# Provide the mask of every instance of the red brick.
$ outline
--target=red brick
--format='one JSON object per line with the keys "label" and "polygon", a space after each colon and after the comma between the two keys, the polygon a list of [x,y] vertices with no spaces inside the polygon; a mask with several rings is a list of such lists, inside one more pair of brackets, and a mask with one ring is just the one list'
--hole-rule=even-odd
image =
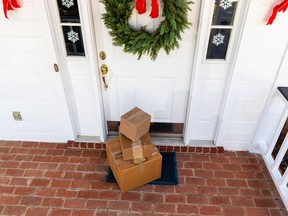
{"label": "red brick", "polygon": [[217,147],[217,153],[224,153],[225,152],[223,147]]}
{"label": "red brick", "polygon": [[178,169],[178,175],[181,176],[193,176],[193,171],[190,169]]}
{"label": "red brick", "polygon": [[76,170],[76,164],[60,164],[58,168],[58,170],[68,171],[72,171]]}
{"label": "red brick", "polygon": [[108,201],[98,200],[88,200],[87,203],[86,208],[93,209],[106,209],[108,206]]}
{"label": "red brick", "polygon": [[252,196],[257,197],[261,196],[260,190],[259,189],[247,188],[242,188],[244,189],[239,189],[241,195],[243,196],[250,197]]}
{"label": "red brick", "polygon": [[188,152],[192,153],[196,152],[196,148],[194,147],[188,147]]}
{"label": "red brick", "polygon": [[270,216],[269,210],[265,208],[246,208],[247,215],[252,216]]}
{"label": "red brick", "polygon": [[98,198],[98,194],[99,192],[95,190],[86,190],[82,191],[79,191],[78,196],[78,198],[85,198],[96,199]]}
{"label": "red brick", "polygon": [[32,206],[39,206],[41,204],[42,200],[43,199],[39,197],[25,196],[24,196],[21,201],[20,203],[21,205]]}
{"label": "red brick", "polygon": [[209,155],[197,154],[199,155],[193,154],[191,158],[192,160],[192,161],[209,163],[210,162],[210,158]]}
{"label": "red brick", "polygon": [[174,213],[176,212],[176,208],[175,204],[171,204],[159,203],[155,203],[154,208],[154,212],[169,213]]}
{"label": "red brick", "polygon": [[227,181],[227,185],[233,187],[248,187],[246,180],[231,179],[230,179],[225,180]]}
{"label": "red brick", "polygon": [[178,154],[180,153],[176,154],[177,161],[179,161],[186,162],[191,161],[191,155],[189,154]]}
{"label": "red brick", "polygon": [[51,160],[51,156],[46,156],[40,155],[42,156],[34,156],[33,161],[40,162],[49,162]]}
{"label": "red brick", "polygon": [[78,191],[66,189],[58,189],[56,196],[59,197],[72,198],[76,198],[78,193]]}
{"label": "red brick", "polygon": [[236,157],[230,157],[229,159],[230,163],[237,164],[241,164],[245,163],[248,164],[249,163],[248,158]]}
{"label": "red brick", "polygon": [[84,208],[86,204],[86,200],[74,199],[67,199],[66,201],[65,199],[64,207],[67,208]]}
{"label": "red brick", "polygon": [[81,180],[73,180],[71,186],[71,188],[87,189],[90,189],[92,184],[92,182],[85,181]]}
{"label": "red brick", "polygon": [[1,147],[0,149],[0,153],[8,153],[12,150],[9,148],[5,148]]}
{"label": "red brick", "polygon": [[[144,185],[133,190],[134,191],[149,192],[153,192],[154,186],[151,184],[148,184]],[[119,190],[118,184],[117,187],[115,184],[115,189],[118,190]]]}
{"label": "red brick", "polygon": [[[288,212],[287,212],[286,208],[282,209],[270,209],[270,215],[275,216],[288,216]],[[1,209],[0,211],[1,213]]]}
{"label": "red brick", "polygon": [[65,151],[64,156],[68,156],[79,157],[82,155],[82,150],[69,149]]}
{"label": "red brick", "polygon": [[50,197],[54,196],[56,193],[56,189],[46,188],[37,188],[36,190],[36,194],[37,196]]}
{"label": "red brick", "polygon": [[93,157],[99,157],[100,153],[101,152],[97,151],[90,150],[88,151],[83,151],[82,156],[83,157],[90,157],[88,158]]}
{"label": "red brick", "polygon": [[78,210],[74,209],[72,213],[72,216],[94,216],[94,211],[92,210]]}
{"label": "red brick", "polygon": [[51,211],[50,215],[48,216],[70,216],[72,211],[67,209],[57,209],[53,208]]}
{"label": "red brick", "polygon": [[277,206],[275,200],[272,198],[254,198],[255,206],[258,207],[275,207]]}
{"label": "red brick", "polygon": [[14,147],[20,147],[22,145],[22,141],[1,141],[1,146]]}
{"label": "red brick", "polygon": [[215,205],[221,205],[221,206],[225,205],[229,205],[231,204],[230,199],[229,197],[225,196],[226,197],[222,196],[212,196],[210,199],[210,204]]}
{"label": "red brick", "polygon": [[21,154],[27,154],[29,150],[30,149],[20,148],[13,148],[10,152],[10,153]]}
{"label": "red brick", "polygon": [[23,215],[26,210],[26,207],[20,206],[6,206],[3,211],[3,215]]}
{"label": "red brick", "polygon": [[231,197],[232,204],[236,206],[255,206],[254,203],[253,199],[251,198],[235,197]]}
{"label": "red brick", "polygon": [[213,176],[213,172],[210,170],[195,170],[194,173],[195,173],[194,176],[197,177],[208,178],[212,178]]}
{"label": "red brick", "polygon": [[20,164],[19,162],[9,161],[3,161],[1,165],[1,168],[17,168],[21,165]]}
{"label": "red brick", "polygon": [[247,180],[249,187],[260,189],[265,188],[269,188],[269,182],[266,180]]}
{"label": "red brick", "polygon": [[222,167],[223,165],[223,170],[230,171],[241,171],[242,170],[240,165],[238,164],[223,164]]}
{"label": "red brick", "polygon": [[191,184],[197,186],[201,185],[205,185],[205,179],[201,178],[187,177],[185,177],[185,180],[186,184]]}
{"label": "red brick", "polygon": [[231,196],[235,196],[239,195],[239,190],[236,188],[223,187],[219,187],[218,190],[219,194],[224,195]]}
{"label": "red brick", "polygon": [[46,179],[33,179],[30,185],[32,186],[41,187],[45,187],[49,185],[50,184],[50,180]]}
{"label": "red brick", "polygon": [[140,201],[141,199],[141,193],[137,192],[125,192],[127,193],[122,193],[121,196],[121,200],[137,201]]}
{"label": "red brick", "polygon": [[23,142],[23,145],[22,143],[21,147],[28,148],[37,148],[39,144],[38,142]]}
{"label": "red brick", "polygon": [[[196,186],[191,185],[178,185],[174,188],[176,189],[176,193],[187,194],[194,194],[196,191]],[[180,184],[180,182],[178,183]]]}
{"label": "red brick", "polygon": [[8,177],[0,176],[0,185],[3,184],[9,184],[10,180],[10,177]]}
{"label": "red brick", "polygon": [[26,178],[13,178],[10,183],[10,185],[19,185],[26,186],[30,183],[28,183],[28,179]]}
{"label": "red brick", "polygon": [[192,195],[188,195],[187,198],[187,203],[192,204],[198,204],[196,205],[203,204],[207,204],[209,203],[208,196],[204,196]]}
{"label": "red brick", "polygon": [[152,212],[152,209],[153,203],[147,202],[131,202],[131,209],[132,211],[141,212]]}
{"label": "red brick", "polygon": [[261,170],[259,165],[255,165],[251,164],[247,165],[245,164],[243,164],[241,165],[243,170],[249,170],[254,171]]}
{"label": "red brick", "polygon": [[217,163],[213,162],[215,163],[203,163],[204,169],[207,170],[222,170],[222,164],[221,163]]}
{"label": "red brick", "polygon": [[34,189],[36,188],[26,187],[19,187],[15,190],[14,194],[21,195],[29,195],[34,194],[36,190]]}
{"label": "red brick", "polygon": [[241,216],[245,215],[245,211],[244,208],[238,207],[224,207],[223,210],[223,215],[228,216]]}
{"label": "red brick", "polygon": [[222,212],[221,207],[215,206],[201,206],[199,207],[200,211],[200,214],[203,215],[222,215]]}
{"label": "red brick", "polygon": [[2,193],[0,194],[12,194],[14,191],[15,187],[11,187],[1,186],[0,192]]}
{"label": "red brick", "polygon": [[102,180],[103,176],[103,175],[96,173],[87,173],[89,174],[85,174],[84,179],[85,180],[89,180],[98,181]]}
{"label": "red brick", "polygon": [[211,155],[210,157],[210,161],[213,163],[229,163],[228,157],[216,155]]}
{"label": "red brick", "polygon": [[69,157],[63,156],[54,156],[53,158],[52,156],[51,162],[60,163],[65,163],[69,162]]}
{"label": "red brick", "polygon": [[46,153],[46,149],[30,149],[28,153],[31,155],[44,155]]}
{"label": "red brick", "polygon": [[22,162],[28,161],[32,161],[34,157],[35,156],[29,155],[17,155],[14,160],[19,161],[24,161]]}
{"label": "red brick", "polygon": [[[92,186],[90,187],[93,189],[99,189],[104,190],[102,189],[111,190],[113,185],[114,184],[109,183],[102,181],[104,182],[92,182]],[[91,182],[91,181],[86,182],[90,184],[89,182]]]}
{"label": "red brick", "polygon": [[51,149],[52,148],[56,148],[57,144],[55,143],[42,142],[39,144],[39,148],[46,148],[44,149],[48,148]]}
{"label": "red brick", "polygon": [[53,179],[57,178],[61,178],[64,174],[64,172],[62,171],[46,171],[45,175],[44,176],[48,178],[55,178]]}
{"label": "red brick", "polygon": [[165,202],[168,203],[186,203],[186,197],[181,194],[180,195],[176,194],[178,195],[165,195]]}
{"label": "red brick", "polygon": [[45,171],[37,170],[26,170],[23,176],[26,177],[42,177],[44,172]]}
{"label": "red brick", "polygon": [[214,173],[214,177],[217,178],[234,178],[233,171],[223,171],[215,170]]}
{"label": "red brick", "polygon": [[25,215],[28,216],[37,216],[35,215],[40,216],[44,216],[48,215],[48,213],[49,209],[45,208],[35,207],[30,207],[27,211]]}
{"label": "red brick", "polygon": [[19,177],[23,176],[25,170],[17,169],[7,169],[5,173],[6,176],[14,176],[17,177],[15,176]]}
{"label": "red brick", "polygon": [[201,186],[197,187],[197,193],[200,194],[212,194],[212,195],[217,193],[217,191],[216,187],[210,187]]}
{"label": "red brick", "polygon": [[80,163],[84,164],[88,162],[88,158],[73,157],[70,157],[69,163]]}
{"label": "red brick", "polygon": [[174,193],[175,191],[175,186],[173,185],[154,185],[154,190],[155,192],[166,193]]}
{"label": "red brick", "polygon": [[120,196],[120,193],[119,192],[107,191],[102,191],[101,193],[100,191],[99,198],[102,200],[119,200]]}
{"label": "red brick", "polygon": [[39,163],[33,162],[22,162],[20,166],[20,168],[25,169],[36,169],[38,167]]}
{"label": "red brick", "polygon": [[152,202],[162,202],[164,201],[164,197],[163,194],[148,193],[144,193],[143,196],[143,201]]}
{"label": "red brick", "polygon": [[1,195],[3,196],[0,196],[0,205],[17,205],[21,199],[23,197],[19,196],[14,196],[8,195],[10,196],[6,195],[8,196],[4,195]]}
{"label": "red brick", "polygon": [[63,199],[59,198],[44,198],[43,203],[42,201],[42,206],[46,206],[57,207],[62,207],[64,202]]}
{"label": "red brick", "polygon": [[47,150],[46,155],[53,155],[51,156],[59,155],[63,155],[64,154],[64,150],[56,149],[52,149],[54,150]]}
{"label": "red brick", "polygon": [[195,214],[199,214],[199,210],[197,205],[183,205],[179,204],[181,205],[177,205],[177,213],[179,213],[187,215]]}
{"label": "red brick", "polygon": [[64,176],[64,179],[83,179],[83,173],[79,172],[66,172]]}
{"label": "red brick", "polygon": [[206,179],[206,186],[226,186],[226,181],[223,179]]}
{"label": "red brick", "polygon": [[77,169],[77,171],[81,171],[94,172],[96,171],[96,167],[95,164],[82,164],[84,165],[80,164]]}
{"label": "red brick", "polygon": [[180,146],[174,146],[173,151],[176,152],[180,152]]}
{"label": "red brick", "polygon": [[104,210],[106,211],[100,211],[96,213],[96,216],[117,216],[117,212],[115,211],[110,211]]}
{"label": "red brick", "polygon": [[130,203],[127,201],[110,201],[109,204],[108,209],[115,210],[129,210]]}
{"label": "red brick", "polygon": [[196,168],[203,169],[203,163],[199,162],[186,162],[184,166],[186,168]]}
{"label": "red brick", "polygon": [[53,181],[52,179],[51,185],[52,187],[59,188],[68,188],[70,186],[71,182],[71,180],[66,180],[58,179],[60,180],[55,179]]}
{"label": "red brick", "polygon": [[40,162],[39,167],[38,169],[43,170],[56,170],[58,166],[58,164],[56,163],[41,163]]}

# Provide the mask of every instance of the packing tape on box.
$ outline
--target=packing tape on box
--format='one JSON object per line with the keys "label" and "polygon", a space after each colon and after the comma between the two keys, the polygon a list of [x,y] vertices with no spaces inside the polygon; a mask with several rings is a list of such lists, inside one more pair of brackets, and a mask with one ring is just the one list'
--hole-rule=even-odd
{"label": "packing tape on box", "polygon": [[132,142],[132,146],[133,156],[135,159],[139,158],[143,158],[143,150],[141,144],[141,140],[139,139],[135,140],[137,141]]}

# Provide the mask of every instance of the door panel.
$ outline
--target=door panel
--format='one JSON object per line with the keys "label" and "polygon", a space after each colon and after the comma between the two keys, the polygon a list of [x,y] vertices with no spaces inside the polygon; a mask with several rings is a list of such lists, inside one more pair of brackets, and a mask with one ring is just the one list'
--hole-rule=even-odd
{"label": "door panel", "polygon": [[[101,14],[105,12],[104,5],[98,1],[92,1],[92,6],[94,18],[95,30],[98,52],[105,51],[107,56],[105,60],[98,59],[100,66],[105,63],[108,67],[108,73],[106,79],[109,88],[105,91],[103,86],[103,96],[106,121],[119,121],[121,115],[136,106],[144,110],[152,116],[151,122],[163,122],[184,123],[186,114],[188,95],[191,77],[192,65],[196,35],[199,1],[192,5],[193,15],[191,11],[189,15],[189,20],[193,25],[181,35],[183,39],[180,43],[180,48],[167,55],[164,51],[160,51],[157,59],[153,62],[149,57],[144,56],[139,60],[131,54],[123,52],[121,47],[116,47],[112,45],[112,38],[109,36],[108,31],[101,19]],[[144,15],[139,15],[134,11],[129,24],[135,26],[146,25],[152,29],[156,29],[163,18],[160,13],[159,19],[150,19],[149,14],[149,7]],[[160,2],[160,8],[162,8],[162,2]]]}

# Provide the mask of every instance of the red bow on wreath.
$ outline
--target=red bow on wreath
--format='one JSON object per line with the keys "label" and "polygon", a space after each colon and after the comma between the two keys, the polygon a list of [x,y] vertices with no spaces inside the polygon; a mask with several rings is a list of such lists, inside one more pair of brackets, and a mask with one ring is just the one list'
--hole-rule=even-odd
{"label": "red bow on wreath", "polygon": [[283,0],[283,2],[278,5],[276,5],[273,9],[272,15],[270,17],[267,23],[267,25],[271,25],[276,17],[278,11],[279,12],[285,12],[288,6],[288,0]]}
{"label": "red bow on wreath", "polygon": [[[151,0],[151,8],[152,6],[151,12],[149,16],[152,18],[157,18],[159,16],[158,1],[159,0]],[[141,14],[142,14],[146,12],[146,0],[136,0],[136,9],[140,15]]]}
{"label": "red bow on wreath", "polygon": [[7,19],[9,19],[7,15],[7,12],[10,10],[14,10],[16,8],[20,8],[21,6],[18,1],[19,0],[3,0],[3,8],[4,14]]}

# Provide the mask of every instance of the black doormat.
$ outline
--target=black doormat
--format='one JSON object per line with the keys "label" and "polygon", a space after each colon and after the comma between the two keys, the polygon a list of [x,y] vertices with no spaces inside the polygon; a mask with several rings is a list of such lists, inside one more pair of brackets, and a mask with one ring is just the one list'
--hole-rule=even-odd
{"label": "black doormat", "polygon": [[[161,178],[160,178],[149,183],[149,184],[166,185],[177,185],[178,183],[178,177],[176,160],[176,156],[175,152],[160,152],[162,156],[162,169]],[[116,180],[110,168],[109,168],[108,172],[107,181],[112,183],[116,182]]]}

